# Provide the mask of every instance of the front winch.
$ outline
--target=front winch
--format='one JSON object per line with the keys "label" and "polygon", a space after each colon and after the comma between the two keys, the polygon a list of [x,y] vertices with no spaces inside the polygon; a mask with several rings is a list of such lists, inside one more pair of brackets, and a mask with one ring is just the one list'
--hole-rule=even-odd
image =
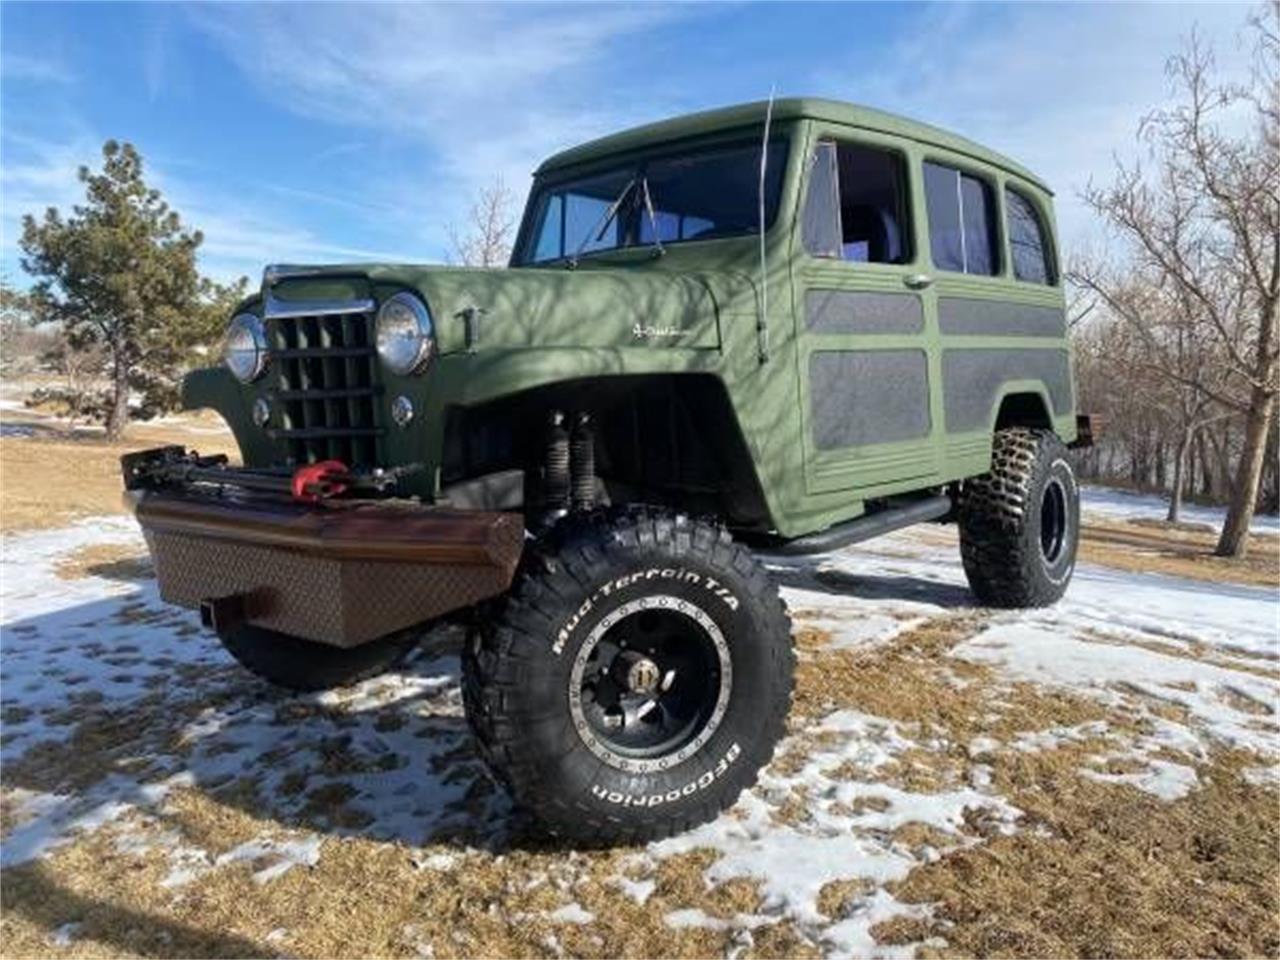
{"label": "front winch", "polygon": [[393,468],[358,471],[337,460],[328,460],[301,466],[291,472],[284,469],[255,469],[230,466],[225,455],[204,456],[174,444],[122,456],[121,464],[126,492],[179,487],[233,488],[262,493],[277,493],[305,503],[313,503],[355,492],[378,495],[391,494],[404,478],[422,470],[422,464],[415,463]]}

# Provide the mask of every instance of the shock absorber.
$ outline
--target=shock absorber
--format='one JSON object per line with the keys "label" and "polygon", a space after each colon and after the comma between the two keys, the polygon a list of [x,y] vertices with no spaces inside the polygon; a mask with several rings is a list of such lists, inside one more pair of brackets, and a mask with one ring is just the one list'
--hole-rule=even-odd
{"label": "shock absorber", "polygon": [[570,506],[570,436],[566,427],[564,414],[560,411],[552,411],[548,420],[544,469],[543,502],[547,519],[554,520],[567,513]]}
{"label": "shock absorber", "polygon": [[573,511],[587,511],[595,506],[595,485],[596,487],[593,432],[589,413],[580,412],[575,417],[570,440],[571,499]]}

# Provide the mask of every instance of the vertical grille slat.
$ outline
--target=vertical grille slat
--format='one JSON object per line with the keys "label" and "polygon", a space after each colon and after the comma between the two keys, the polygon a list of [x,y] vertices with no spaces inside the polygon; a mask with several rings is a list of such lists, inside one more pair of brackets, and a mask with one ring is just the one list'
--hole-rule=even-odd
{"label": "vertical grille slat", "polygon": [[368,313],[277,317],[272,322],[272,343],[277,352],[275,391],[281,426],[271,434],[286,441],[289,465],[312,463],[324,459],[338,459],[354,467],[369,467],[378,465],[379,440],[383,432],[378,413],[380,392],[370,330],[372,315]]}

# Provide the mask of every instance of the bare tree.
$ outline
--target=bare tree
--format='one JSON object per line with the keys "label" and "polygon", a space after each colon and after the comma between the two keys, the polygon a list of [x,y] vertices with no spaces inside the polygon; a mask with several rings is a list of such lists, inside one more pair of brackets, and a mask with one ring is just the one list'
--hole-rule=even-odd
{"label": "bare tree", "polygon": [[451,247],[450,258],[466,266],[481,267],[498,267],[507,265],[510,254],[516,226],[514,207],[515,197],[499,177],[478,192],[470,209],[468,223],[463,231],[452,225],[448,229]]}
{"label": "bare tree", "polygon": [[[1133,428],[1134,410],[1146,412],[1136,418],[1155,434],[1155,473],[1160,481],[1168,464],[1173,467],[1167,521],[1179,521],[1189,458],[1198,431],[1228,415],[1213,398],[1228,388],[1229,366],[1218,361],[1213,331],[1179,296],[1174,286],[1162,283],[1158,271],[1138,269],[1121,274],[1098,263],[1077,260],[1071,271],[1086,290],[1097,291],[1103,304],[1084,363],[1100,375],[1107,395],[1105,408],[1128,414],[1121,426]],[[1171,464],[1166,453],[1166,441],[1173,451]]]}
{"label": "bare tree", "polygon": [[1083,197],[1123,239],[1128,256],[1121,267],[1106,268],[1096,263],[1078,268],[1072,279],[1093,292],[1143,339],[1149,363],[1171,381],[1244,416],[1244,441],[1235,468],[1229,507],[1216,552],[1221,555],[1243,556],[1261,481],[1269,427],[1276,408],[1280,349],[1276,303],[1280,297],[1280,38],[1280,2],[1273,1],[1250,23],[1256,40],[1251,81],[1241,86],[1218,81],[1212,54],[1193,36],[1185,51],[1169,60],[1168,71],[1182,102],[1144,118],[1139,133],[1149,148],[1153,172],[1118,162],[1115,181],[1107,188],[1090,187]]}

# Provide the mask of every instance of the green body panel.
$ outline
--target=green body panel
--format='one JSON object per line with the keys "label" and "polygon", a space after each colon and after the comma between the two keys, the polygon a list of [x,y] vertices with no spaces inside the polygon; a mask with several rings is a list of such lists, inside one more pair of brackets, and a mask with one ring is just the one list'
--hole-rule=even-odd
{"label": "green body panel", "polygon": [[[723,384],[757,475],[773,529],[784,536],[798,536],[861,514],[868,499],[935,487],[987,471],[1000,399],[1013,393],[1039,396],[1064,441],[1076,438],[1074,390],[1055,407],[1051,386],[1031,371],[1041,351],[1067,351],[1065,335],[1026,337],[943,333],[938,301],[969,299],[1063,310],[1063,288],[1020,282],[1012,278],[1004,211],[1004,184],[1013,183],[1038,207],[1053,235],[1051,195],[1045,186],[1016,164],[967,140],[891,115],[827,101],[785,100],[775,104],[774,134],[791,140],[778,215],[765,236],[767,311],[762,318],[760,243],[758,237],[681,241],[659,256],[645,248],[585,256],[573,271],[562,264],[497,270],[413,265],[347,265],[319,268],[326,276],[280,280],[273,293],[283,301],[384,298],[402,289],[416,292],[430,307],[439,351],[423,373],[401,378],[382,370],[383,406],[404,393],[419,413],[406,429],[397,429],[383,410],[386,464],[417,462],[427,465],[413,492],[429,498],[435,491],[442,454],[445,412],[450,405],[469,406],[566,380],[668,374],[711,375]],[[800,217],[810,150],[820,136],[891,148],[904,156],[910,172],[914,259],[905,265],[868,264],[812,258],[801,244]],[[886,357],[910,355],[927,370],[928,430],[912,439],[824,449],[816,440],[815,387],[809,374],[816,354],[866,355],[881,351]],[[980,172],[996,189],[1003,269],[1001,276],[979,277],[935,271],[930,259],[920,162],[934,158]],[[545,162],[542,172],[615,160],[618,154],[684,138],[741,140],[744,129],[762,130],[763,103],[666,121],[569,150]],[[812,290],[852,295],[913,293],[924,324],[911,334],[817,333],[805,324],[806,296]],[[229,421],[249,465],[277,462],[283,451],[250,422],[251,403],[271,386],[270,375],[244,387],[220,369],[192,373],[184,390],[184,406],[215,408]],[[1008,359],[992,389],[986,415],[962,429],[949,429],[944,366],[965,350]],[[922,273],[933,283],[915,292],[906,281]],[[252,297],[241,310],[261,311],[261,299]]]}

